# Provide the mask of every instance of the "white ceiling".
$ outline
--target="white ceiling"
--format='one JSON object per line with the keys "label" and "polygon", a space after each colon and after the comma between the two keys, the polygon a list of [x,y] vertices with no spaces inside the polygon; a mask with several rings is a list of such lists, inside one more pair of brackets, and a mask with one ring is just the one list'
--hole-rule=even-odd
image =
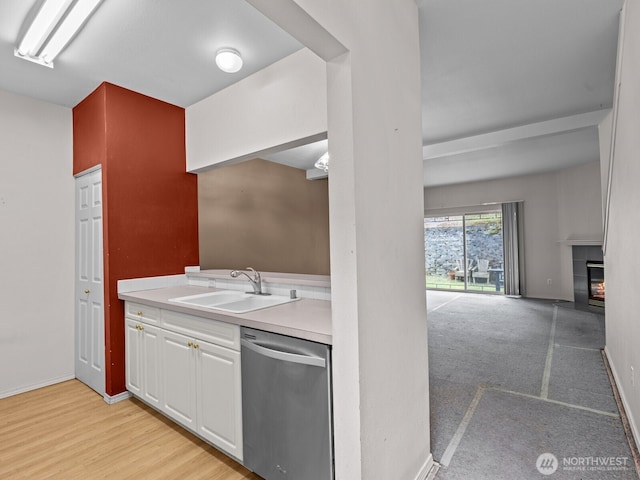
{"label": "white ceiling", "polygon": [[[25,30],[25,20],[38,10],[42,0],[0,0],[0,88],[70,107],[75,106],[101,83],[106,81],[185,108],[206,97],[300,49],[302,45],[243,0],[103,0],[82,30],[54,62],[55,68],[51,69],[15,57],[12,51]],[[216,67],[214,57],[216,50],[231,46],[242,54],[245,65],[241,72],[234,74],[224,73]]]}
{"label": "white ceiling", "polygon": [[[472,181],[548,171],[599,159],[596,122],[612,104],[616,51],[618,14],[624,0],[419,0],[423,100],[424,182],[426,186]],[[0,5],[0,89],[73,107],[104,80],[185,108],[303,47],[242,0],[104,0],[81,32],[56,60],[54,70],[13,57],[13,48],[24,31],[26,21],[38,8],[41,0],[1,0]],[[268,159],[308,170],[327,147],[326,142],[272,155]],[[236,75],[219,72],[212,59],[216,49],[233,46],[242,53],[246,67]],[[586,117],[586,112],[603,111]]]}
{"label": "white ceiling", "polygon": [[[420,9],[423,115],[423,143],[440,145],[439,154],[430,157],[425,147],[424,182],[426,186],[544,172],[598,160],[599,156],[597,128],[587,128],[580,114],[611,108],[613,97],[619,13],[623,0],[422,0]],[[470,137],[479,139],[474,151],[445,155],[447,141]],[[553,125],[557,129],[552,133],[548,128],[528,129],[531,136],[509,135],[517,127],[533,124],[540,125],[558,118],[566,119]],[[480,141],[483,134],[497,131],[506,133],[498,143]],[[604,115],[591,115],[594,125]]]}

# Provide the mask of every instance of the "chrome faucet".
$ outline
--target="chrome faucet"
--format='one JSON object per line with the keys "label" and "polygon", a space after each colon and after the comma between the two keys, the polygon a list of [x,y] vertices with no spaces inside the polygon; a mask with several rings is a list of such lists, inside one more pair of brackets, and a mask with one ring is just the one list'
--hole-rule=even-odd
{"label": "chrome faucet", "polygon": [[240,275],[243,275],[247,277],[254,290],[255,291],[246,293],[252,293],[258,295],[270,295],[267,293],[262,292],[261,274],[251,267],[247,267],[247,270],[253,271],[253,278],[249,275],[243,271],[233,270],[229,273],[232,278],[236,278]]}

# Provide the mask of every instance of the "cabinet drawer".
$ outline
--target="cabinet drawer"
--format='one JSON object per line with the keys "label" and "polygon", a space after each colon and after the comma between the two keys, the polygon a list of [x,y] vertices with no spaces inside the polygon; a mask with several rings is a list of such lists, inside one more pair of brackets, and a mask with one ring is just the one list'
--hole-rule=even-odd
{"label": "cabinet drawer", "polygon": [[205,318],[190,315],[167,310],[162,310],[162,326],[166,329],[218,345],[239,351],[240,349],[240,326]]}
{"label": "cabinet drawer", "polygon": [[125,315],[130,318],[152,324],[158,324],[160,321],[160,309],[158,308],[132,302],[125,302]]}

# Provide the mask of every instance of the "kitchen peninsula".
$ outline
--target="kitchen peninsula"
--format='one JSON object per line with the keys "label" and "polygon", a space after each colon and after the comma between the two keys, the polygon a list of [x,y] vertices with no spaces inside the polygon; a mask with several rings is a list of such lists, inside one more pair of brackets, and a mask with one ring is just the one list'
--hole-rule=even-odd
{"label": "kitchen peninsula", "polygon": [[[265,478],[279,478],[280,472],[287,471],[299,478],[325,480],[333,479],[333,435],[331,387],[331,319],[330,284],[328,276],[230,271],[224,270],[209,270],[176,275],[118,281],[118,298],[124,302],[126,388],[130,393]],[[303,431],[296,430],[301,421],[308,424]],[[278,449],[272,450],[269,445],[280,445]]]}

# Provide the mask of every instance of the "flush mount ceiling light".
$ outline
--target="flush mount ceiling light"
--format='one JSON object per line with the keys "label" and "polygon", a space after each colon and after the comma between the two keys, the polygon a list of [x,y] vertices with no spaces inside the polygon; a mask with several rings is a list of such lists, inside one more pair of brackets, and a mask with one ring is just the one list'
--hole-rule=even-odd
{"label": "flush mount ceiling light", "polygon": [[318,169],[322,170],[327,173],[329,169],[329,153],[327,152],[324,154],[315,162],[314,167]]}
{"label": "flush mount ceiling light", "polygon": [[14,52],[15,56],[52,68],[54,59],[64,48],[70,40],[77,32],[102,0],[45,0],[22,40]]}
{"label": "flush mount ceiling light", "polygon": [[227,73],[236,73],[241,69],[243,65],[243,61],[241,57],[239,52],[233,49],[226,48],[218,51],[215,58],[216,64],[221,70]]}

